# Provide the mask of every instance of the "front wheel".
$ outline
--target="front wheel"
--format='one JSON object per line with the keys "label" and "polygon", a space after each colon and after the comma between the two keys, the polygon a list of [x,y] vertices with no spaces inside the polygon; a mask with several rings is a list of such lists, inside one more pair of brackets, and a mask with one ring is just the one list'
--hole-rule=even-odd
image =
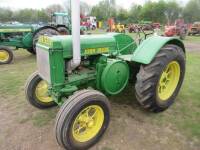
{"label": "front wheel", "polygon": [[58,144],[68,150],[83,150],[87,149],[96,143],[101,137],[103,135],[109,124],[110,116],[110,105],[108,99],[101,93],[97,91],[91,90],[84,90],[77,92],[66,101],[63,105],[58,113],[55,126],[55,131]]}
{"label": "front wheel", "polygon": [[178,94],[184,79],[185,71],[185,55],[182,49],[179,47],[175,45],[166,45],[166,46],[162,48],[151,63],[147,65],[141,65],[140,71],[139,72],[137,76],[137,81],[135,87],[136,95],[137,99],[142,106],[147,109],[154,112],[160,112],[165,110],[169,107],[174,103],[175,99]]}
{"label": "front wheel", "polygon": [[48,90],[48,83],[41,78],[38,74],[38,72],[35,72],[29,77],[26,83],[25,90],[26,99],[27,99],[29,103],[35,107],[40,109],[44,109],[52,107],[56,105],[56,104],[53,100],[51,96],[49,95]]}
{"label": "front wheel", "polygon": [[13,56],[14,58],[13,53],[11,49],[7,47],[1,46],[0,49],[0,65],[6,64],[10,64],[13,60]]}

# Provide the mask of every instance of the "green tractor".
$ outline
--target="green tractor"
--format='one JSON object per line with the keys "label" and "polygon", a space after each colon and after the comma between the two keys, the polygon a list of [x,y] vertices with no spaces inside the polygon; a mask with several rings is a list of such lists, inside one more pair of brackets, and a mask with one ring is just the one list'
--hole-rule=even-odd
{"label": "green tractor", "polygon": [[56,12],[52,14],[51,23],[52,26],[56,27],[59,32],[63,35],[67,35],[71,34],[71,27],[70,18],[68,14],[69,13],[60,12]]}
{"label": "green tractor", "polygon": [[185,73],[185,46],[178,38],[170,37],[153,36],[144,40],[138,45],[130,36],[119,33],[111,33],[100,35],[80,35],[79,31],[80,29],[79,21],[80,1],[72,1],[72,36],[41,36],[37,44],[37,60],[38,70],[30,76],[26,83],[25,92],[27,100],[34,106],[41,109],[49,108],[57,105],[61,106],[56,118],[55,127],[55,133],[58,144],[68,150],[87,149],[96,143],[102,136],[108,127],[110,119],[110,114],[111,108],[107,96],[116,95],[122,92],[129,83],[133,88],[136,94],[136,98],[142,107],[152,112],[162,112],[171,106],[174,102],[179,92],[183,82]]}
{"label": "green tractor", "polygon": [[17,49],[21,48],[25,49],[29,52],[33,54],[37,53],[36,52],[36,44],[40,35],[58,35],[60,34],[58,30],[54,27],[48,25],[44,26],[34,25],[21,25],[3,24],[5,25],[0,25],[0,65],[3,64],[8,64],[12,62],[13,60],[13,51],[11,47],[15,47]]}
{"label": "green tractor", "polygon": [[[57,13],[59,12],[52,14],[52,21],[53,22],[48,25],[28,25],[24,24],[16,25],[8,24],[0,25],[0,65],[3,64],[8,64],[12,62],[13,60],[13,51],[10,47],[15,47],[16,49],[21,48],[25,49],[29,52],[33,54],[37,53],[36,52],[36,44],[38,40],[39,36],[44,35],[66,35],[71,34],[71,25],[69,17],[67,13]],[[84,34],[85,29],[82,26],[80,31],[82,35],[83,34]]]}
{"label": "green tractor", "polygon": [[[51,26],[53,26],[63,35],[71,35],[72,29],[71,24],[71,20],[70,15],[67,14],[69,13],[61,12],[56,12],[52,14],[52,17]],[[85,28],[87,27],[82,26],[80,28],[80,33],[82,36],[87,29]]]}

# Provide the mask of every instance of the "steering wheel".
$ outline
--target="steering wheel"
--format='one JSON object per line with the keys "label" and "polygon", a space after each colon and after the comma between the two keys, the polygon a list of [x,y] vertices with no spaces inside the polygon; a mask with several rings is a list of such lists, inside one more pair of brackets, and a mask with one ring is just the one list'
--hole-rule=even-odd
{"label": "steering wheel", "polygon": [[[146,31],[145,31],[143,26],[135,25],[137,26],[135,26],[137,30],[136,31],[139,38],[138,37],[139,43],[139,44],[144,40],[150,35],[154,34],[154,29],[153,28],[149,31],[152,31],[147,33]],[[144,38],[141,37],[141,32],[144,36]]]}

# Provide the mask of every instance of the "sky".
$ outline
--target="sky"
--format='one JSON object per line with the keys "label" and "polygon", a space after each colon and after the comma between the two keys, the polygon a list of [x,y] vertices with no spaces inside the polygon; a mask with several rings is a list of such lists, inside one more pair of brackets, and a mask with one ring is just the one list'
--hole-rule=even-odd
{"label": "sky", "polygon": [[[55,4],[63,4],[64,2],[64,0],[0,0],[0,7],[8,7],[16,9],[27,8],[44,8],[48,6],[48,5]],[[121,6],[125,8],[129,8],[130,7],[132,3],[140,4],[144,4],[143,3],[148,0],[116,0],[117,5]],[[93,5],[97,4],[97,3],[102,0],[81,0],[83,1],[89,4],[89,5]],[[179,0],[181,4],[185,4],[188,0]],[[157,0],[152,0],[155,1]]]}

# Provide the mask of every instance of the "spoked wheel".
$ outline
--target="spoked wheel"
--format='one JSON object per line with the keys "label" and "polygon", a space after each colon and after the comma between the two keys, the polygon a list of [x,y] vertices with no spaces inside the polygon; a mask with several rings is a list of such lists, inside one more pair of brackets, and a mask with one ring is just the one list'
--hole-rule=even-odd
{"label": "spoked wheel", "polygon": [[1,46],[0,49],[0,65],[4,64],[8,64],[12,62],[13,60],[13,53],[11,49],[10,48]]}
{"label": "spoked wheel", "polygon": [[51,96],[49,95],[48,90],[48,83],[41,78],[38,74],[37,72],[36,72],[32,74],[27,81],[25,89],[25,94],[27,99],[30,103],[31,104],[35,107],[42,109],[49,108],[55,106],[56,104],[53,100]]}
{"label": "spoked wheel", "polygon": [[183,51],[180,47],[173,45],[168,45],[164,47],[163,47],[152,62],[150,64],[146,65],[142,65],[139,72],[137,76],[137,82],[135,86],[136,95],[137,99],[142,106],[147,109],[154,112],[160,112],[165,110],[173,104],[177,95],[178,95],[180,89],[184,78],[185,72],[185,55]]}
{"label": "spoked wheel", "polygon": [[59,144],[63,147],[68,150],[83,150],[87,149],[93,145],[98,142],[98,141],[104,133],[107,128],[109,124],[110,116],[110,105],[108,100],[104,95],[97,91],[91,90],[83,90],[76,93],[65,102],[58,113],[55,128],[56,137]]}

